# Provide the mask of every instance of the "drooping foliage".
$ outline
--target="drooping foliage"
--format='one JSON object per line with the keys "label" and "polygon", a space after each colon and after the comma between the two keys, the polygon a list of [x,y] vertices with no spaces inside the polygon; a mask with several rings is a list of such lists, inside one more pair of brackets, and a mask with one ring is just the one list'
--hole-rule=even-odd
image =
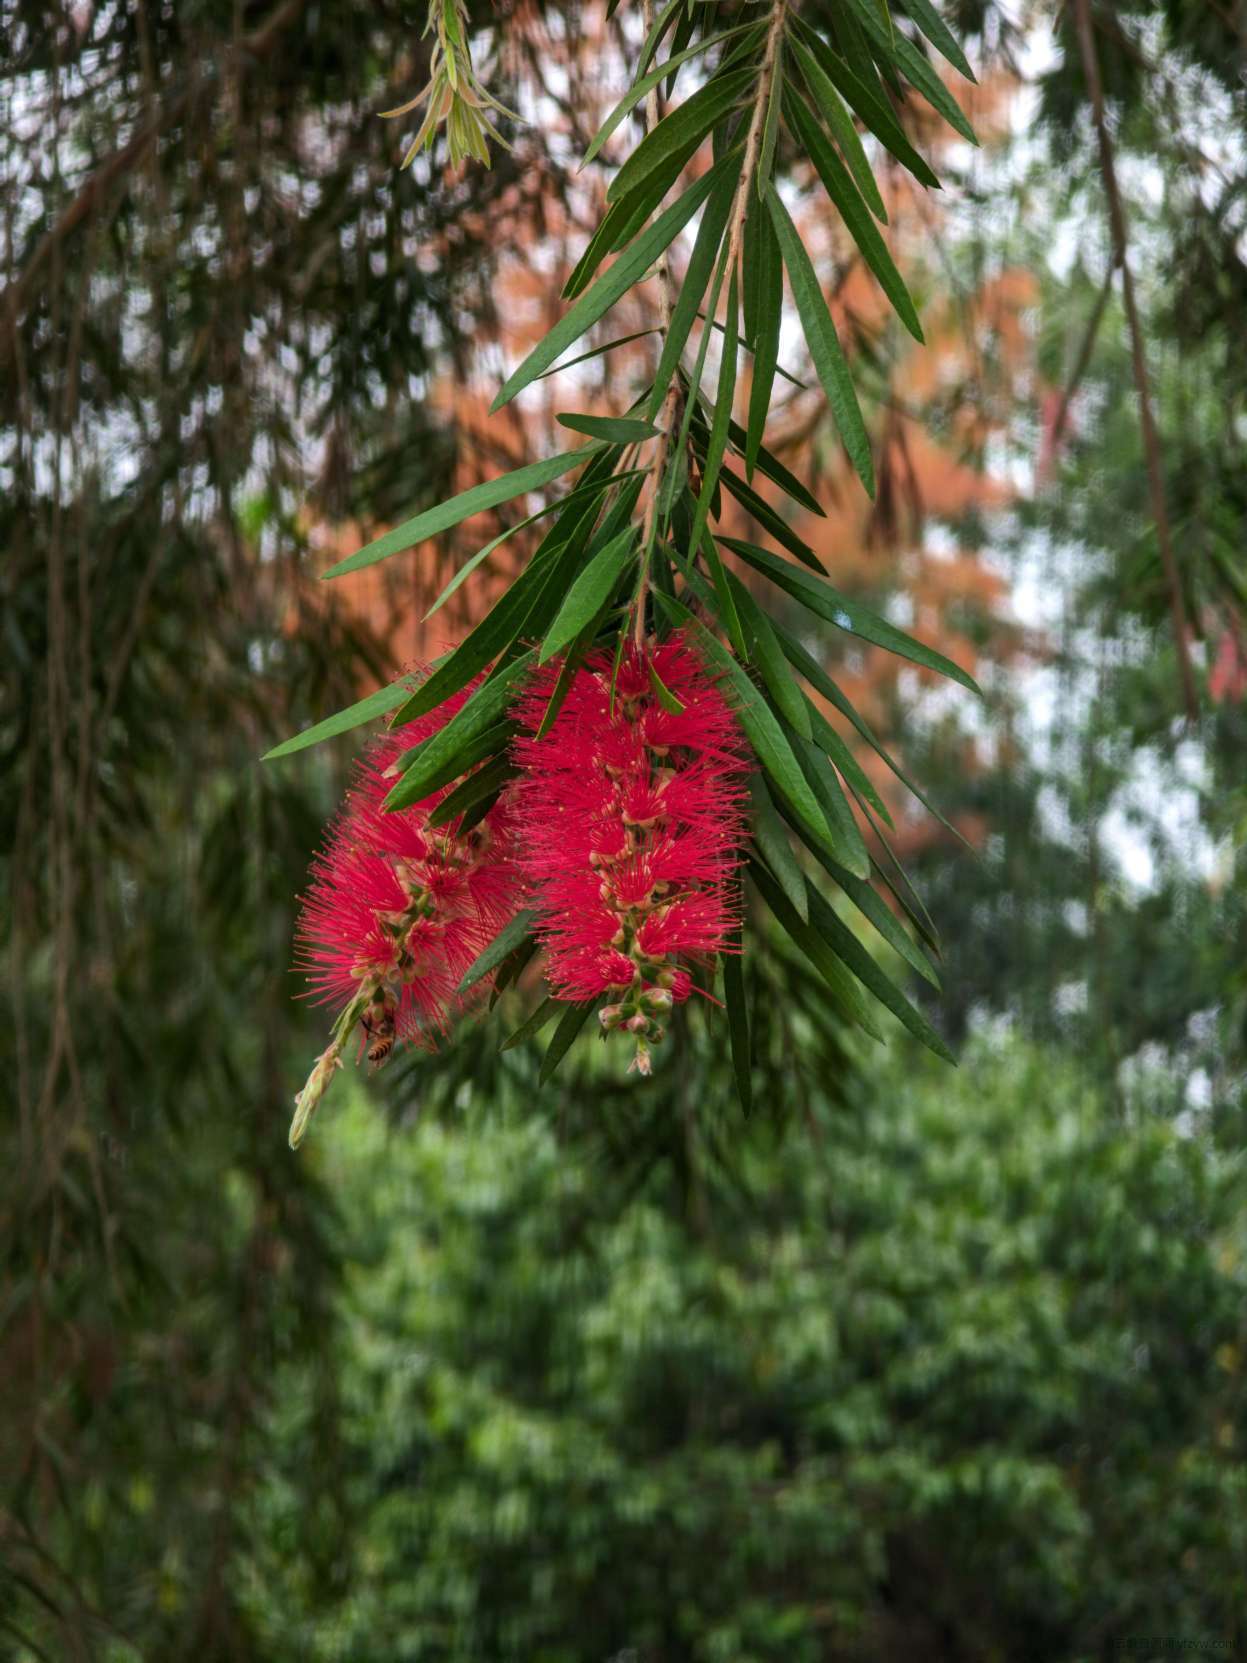
{"label": "drooping foliage", "polygon": [[[545,517],[544,538],[514,581],[389,719],[397,732],[487,672],[485,680],[436,736],[408,749],[387,805],[396,810],[471,768],[498,783],[486,803],[510,793],[508,707],[538,664],[556,655],[559,669],[527,758],[559,743],[559,710],[592,653],[614,667],[602,686],[612,708],[628,639],[638,661],[678,629],[733,705],[756,775],[760,825],[751,842],[749,875],[782,930],[812,960],[848,1021],[869,1023],[864,1007],[877,998],[939,1049],[930,1027],[801,868],[797,846],[869,917],[887,912],[871,880],[894,890],[921,936],[927,923],[866,845],[862,825],[884,849],[887,815],[825,710],[861,730],[861,718],[828,673],[743,581],[761,576],[801,609],[810,629],[829,625],[976,690],[962,667],[833,587],[817,554],[789,527],[782,501],[821,510],[765,443],[783,319],[785,278],[810,358],[848,458],[867,494],[876,490],[870,441],[832,313],[775,171],[780,144],[812,163],[823,190],[905,327],[921,342],[919,317],[878,227],[887,217],[854,117],[924,186],[939,181],[901,129],[893,99],[920,98],[971,144],[971,127],[931,63],[927,42],[967,76],[963,53],[931,7],[899,20],[861,0],[834,12],[774,4],[648,8],[631,86],[587,148],[586,160],[612,168],[604,215],[563,290],[569,307],[503,382],[493,409],[509,405],[577,348],[588,331],[656,267],[661,321],[651,379],[640,395],[611,414],[565,411],[557,420],[588,443],[489,480],[412,517],[330,568],[330,578],[361,570],[487,509],[576,473],[573,486]],[[696,938],[703,955],[719,953],[742,1100],[749,1099],[749,1015],[733,960],[740,947],[719,928]],[[637,1027],[643,1068],[659,1024],[640,1007],[649,983],[639,961],[631,979],[601,987]],[[739,501],[784,553],[729,535],[720,522],[725,499]],[[270,752],[283,757],[374,713],[365,700]],[[671,933],[688,899],[663,892],[644,928]],[[604,743],[585,745],[583,766],[611,795],[615,770]],[[561,1021],[548,1051],[548,1075],[589,1013],[588,1006]],[[533,950],[507,923],[500,969],[509,978]],[[678,298],[669,273],[672,243],[697,225]],[[628,149],[612,144],[630,111],[645,109],[645,135]],[[298,1132],[326,1082],[320,1064],[301,1101]],[[441,102],[453,146],[457,105],[449,82]],[[553,966],[555,997],[578,997],[562,967]],[[459,29],[457,6],[438,0],[439,27]],[[742,356],[752,363],[747,410],[737,392]],[[779,487],[780,507],[755,492],[755,473]],[[640,917],[622,921],[613,951],[627,945]],[[717,377],[710,392],[705,371],[716,336]],[[525,785],[530,818],[541,767]],[[436,124],[426,118],[415,143],[431,142]],[[582,805],[596,825],[615,810]]]}

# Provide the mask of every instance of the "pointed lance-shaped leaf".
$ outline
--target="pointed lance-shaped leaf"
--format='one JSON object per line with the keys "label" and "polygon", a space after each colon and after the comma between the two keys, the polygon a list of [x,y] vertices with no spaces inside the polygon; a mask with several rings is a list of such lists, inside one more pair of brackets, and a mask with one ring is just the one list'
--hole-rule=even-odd
{"label": "pointed lance-shaped leaf", "polygon": [[981,695],[981,691],[972,677],[948,658],[914,639],[859,603],[842,594],[823,578],[805,571],[779,556],[739,539],[723,537],[719,540],[819,616],[843,630],[923,667],[956,681],[973,693]]}
{"label": "pointed lance-shaped leaf", "polygon": [[908,139],[872,70],[868,76],[859,75],[814,29],[805,24],[803,34],[810,51],[829,79],[869,130],[876,136],[892,156],[928,188],[940,189],[939,179]]}
{"label": "pointed lance-shaped leaf", "polygon": [[560,651],[589,623],[609,597],[634,550],[635,532],[633,526],[627,526],[599,550],[576,579],[561,606],[542,643],[538,661],[542,665]]}
{"label": "pointed lance-shaped leaf", "polygon": [[456,991],[461,996],[493,970],[528,937],[538,916],[533,909],[524,909],[505,925],[494,939],[481,953],[465,973]]}
{"label": "pointed lance-shaped leaf", "polygon": [[684,63],[747,30],[759,32],[759,27],[754,21],[747,21],[731,28],[702,38],[658,67],[649,71],[634,82],[627,93],[608,116],[587,148],[581,164],[582,168],[593,160],[620,123],[645,97],[662,80],[679,69]]}
{"label": "pointed lance-shaped leaf", "polygon": [[825,120],[859,190],[876,218],[882,223],[888,223],[888,215],[860,136],[838,92],[826,73],[807,47],[801,41],[794,41],[794,58],[799,66],[815,108]]}
{"label": "pointed lance-shaped leaf", "polygon": [[687,626],[708,664],[721,673],[739,722],[762,767],[804,826],[835,857],[840,848],[827,824],[824,812],[782,727],[767,702],[729,651],[682,603],[658,591],[655,600],[668,615]]}
{"label": "pointed lance-shaped leaf", "polygon": [[693,95],[675,108],[648,134],[631,154],[611,183],[607,193],[607,201],[613,204],[638,186],[641,182],[679,158],[683,166],[710,131],[740,100],[750,82],[757,78],[751,67],[717,74]]}
{"label": "pointed lance-shaped leaf", "polygon": [[267,761],[279,759],[349,731],[395,709],[411,696],[412,687],[409,677],[380,689],[320,722],[283,741],[266,752],[260,760]]}
{"label": "pointed lance-shaped leaf", "polygon": [[775,808],[765,782],[759,774],[751,777],[751,794],[753,809],[753,832],[755,845],[790,902],[803,921],[808,923],[808,905],[805,878],[783,821]]}
{"label": "pointed lance-shaped leaf", "polygon": [[656,415],[664,400],[702,302],[723,241],[736,189],[736,177],[730,169],[725,170],[706,204],[686,271],[663,343],[648,406],[650,417]]}
{"label": "pointed lance-shaped leaf", "polygon": [[926,38],[965,78],[976,83],[977,79],[960,45],[930,0],[905,0],[905,10]]}
{"label": "pointed lance-shaped leaf", "polygon": [[581,433],[593,438],[620,444],[644,442],[657,436],[657,429],[650,423],[635,417],[604,417],[571,412],[556,414],[557,423],[570,430]]}
{"label": "pointed lance-shaped leaf", "polygon": [[453,779],[462,771],[458,761],[478,738],[500,718],[514,696],[514,682],[530,671],[535,659],[535,649],[530,649],[496,672],[473,693],[446,726],[415,748],[411,762],[387,797],[384,805],[387,810],[399,809],[419,801],[448,777]]}
{"label": "pointed lance-shaped leaf", "polygon": [[594,1008],[594,1001],[566,1005],[561,1019],[550,1041],[542,1061],[538,1076],[538,1085],[545,1085],[552,1076],[591,1015]]}
{"label": "pointed lance-shaped leaf", "polygon": [[770,408],[778,357],[783,305],[783,268],[780,250],[768,206],[761,202],[751,204],[750,215],[757,223],[754,239],[756,246],[756,298],[754,304],[756,320],[756,340],[745,443],[746,476],[751,481],[762,447],[762,442]]}
{"label": "pointed lance-shaped leaf", "polygon": [[809,350],[845,448],[868,494],[873,498],[875,491],[875,476],[870,444],[846,361],[813,265],[783,202],[772,187],[766,198]]}
{"label": "pointed lance-shaped leaf", "polygon": [[552,330],[536,345],[500,390],[491,408],[495,412],[512,399],[574,343],[630,289],[666,249],[734,163],[731,152],[690,187],[593,283]]}
{"label": "pointed lance-shaped leaf", "polygon": [[592,443],[573,451],[543,459],[479,484],[417,515],[375,540],[322,574],[325,579],[338,577],[389,557],[456,525],[474,514],[501,504],[529,491],[538,489],[591,460],[602,449],[600,444]]}
{"label": "pointed lance-shaped leaf", "polygon": [[873,218],[859,194],[847,169],[803,100],[795,95],[788,106],[789,120],[803,141],[827,194],[839,212],[854,241],[910,334],[921,343],[924,337],[912,299]]}

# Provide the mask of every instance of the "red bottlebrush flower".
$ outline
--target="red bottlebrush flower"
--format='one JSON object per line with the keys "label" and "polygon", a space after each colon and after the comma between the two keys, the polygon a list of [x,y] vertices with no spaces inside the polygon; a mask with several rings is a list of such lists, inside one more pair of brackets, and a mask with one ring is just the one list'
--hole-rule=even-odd
{"label": "red bottlebrush flower", "polygon": [[[549,733],[516,741],[522,772],[515,791],[522,865],[533,891],[553,994],[570,1002],[612,996],[598,1014],[605,1030],[622,1029],[636,1036],[638,1051],[632,1067],[649,1072],[649,1043],[663,1036],[659,1018],[693,991],[692,977],[682,960],[703,960],[724,949],[736,921],[731,882],[745,838],[744,795],[747,766],[735,717],[698,655],[680,635],[624,652],[611,701],[612,656],[593,654],[575,676]],[[531,736],[536,734],[560,672],[556,661],[531,682],[514,712]],[[683,707],[678,713],[665,709],[653,691],[651,668]]]}
{"label": "red bottlebrush flower", "polygon": [[453,787],[446,786],[407,808],[386,813],[383,802],[400,775],[402,754],[443,727],[469,697],[471,686],[422,719],[377,737],[365,752],[344,803],[313,866],[298,925],[298,956],[317,1001],[340,1007],[334,1037],[300,1096],[290,1142],[297,1144],[316,1101],[327,1086],[356,1021],[361,1024],[369,1060],[383,1063],[398,1041],[430,1047],[464,1006],[456,991],[462,976],[519,905],[521,878],[515,859],[515,820],[506,795],[466,833],[458,819],[434,828],[428,818]]}

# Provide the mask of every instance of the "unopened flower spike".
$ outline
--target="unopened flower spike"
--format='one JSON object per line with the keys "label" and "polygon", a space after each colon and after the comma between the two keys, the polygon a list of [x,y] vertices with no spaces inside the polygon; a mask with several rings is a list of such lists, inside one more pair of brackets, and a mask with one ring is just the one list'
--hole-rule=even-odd
{"label": "unopened flower spike", "polygon": [[429,107],[401,165],[406,169],[423,148],[430,147],[440,126],[445,123],[452,167],[471,157],[488,166],[490,139],[509,151],[513,148],[497,129],[486,112],[493,111],[518,121],[520,117],[496,98],[476,79],[469,52],[466,0],[431,0],[424,35],[434,35],[430,66],[430,79],[423,91],[403,105],[381,113],[387,119],[398,118],[427,103]]}

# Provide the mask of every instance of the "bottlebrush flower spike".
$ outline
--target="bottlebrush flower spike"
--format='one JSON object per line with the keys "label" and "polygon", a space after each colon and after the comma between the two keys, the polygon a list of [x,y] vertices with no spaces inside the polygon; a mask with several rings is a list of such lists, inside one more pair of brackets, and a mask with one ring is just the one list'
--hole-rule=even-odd
{"label": "bottlebrush flower spike", "polygon": [[[619,665],[612,701],[612,656],[593,654],[575,675],[555,722],[541,740],[535,737],[560,672],[554,661],[527,688],[514,712],[529,734],[515,744],[521,769],[515,796],[523,867],[532,889],[548,959],[547,974],[556,999],[579,1001],[610,996],[598,1013],[604,1032],[622,1030],[636,1037],[637,1049],[631,1068],[650,1073],[650,1045],[663,1037],[662,1017],[694,990],[690,967],[724,949],[737,918],[730,883],[745,841],[745,757],[735,718],[701,660],[681,636],[628,649]],[[667,708],[655,690],[658,684],[681,708]]]}
{"label": "bottlebrush flower spike", "polygon": [[379,1067],[399,1042],[430,1046],[465,1006],[456,991],[462,976],[518,906],[521,879],[515,860],[515,818],[505,795],[470,831],[457,819],[435,828],[428,819],[452,787],[446,786],[406,809],[386,813],[382,803],[399,776],[401,755],[445,725],[473,691],[475,683],[424,718],[374,739],[360,762],[354,782],[314,864],[297,929],[299,959],[318,1002],[340,1006],[331,1041],[298,1096],[289,1142],[296,1148],[319,1100],[331,1082],[351,1033],[359,1023],[369,1060]]}

